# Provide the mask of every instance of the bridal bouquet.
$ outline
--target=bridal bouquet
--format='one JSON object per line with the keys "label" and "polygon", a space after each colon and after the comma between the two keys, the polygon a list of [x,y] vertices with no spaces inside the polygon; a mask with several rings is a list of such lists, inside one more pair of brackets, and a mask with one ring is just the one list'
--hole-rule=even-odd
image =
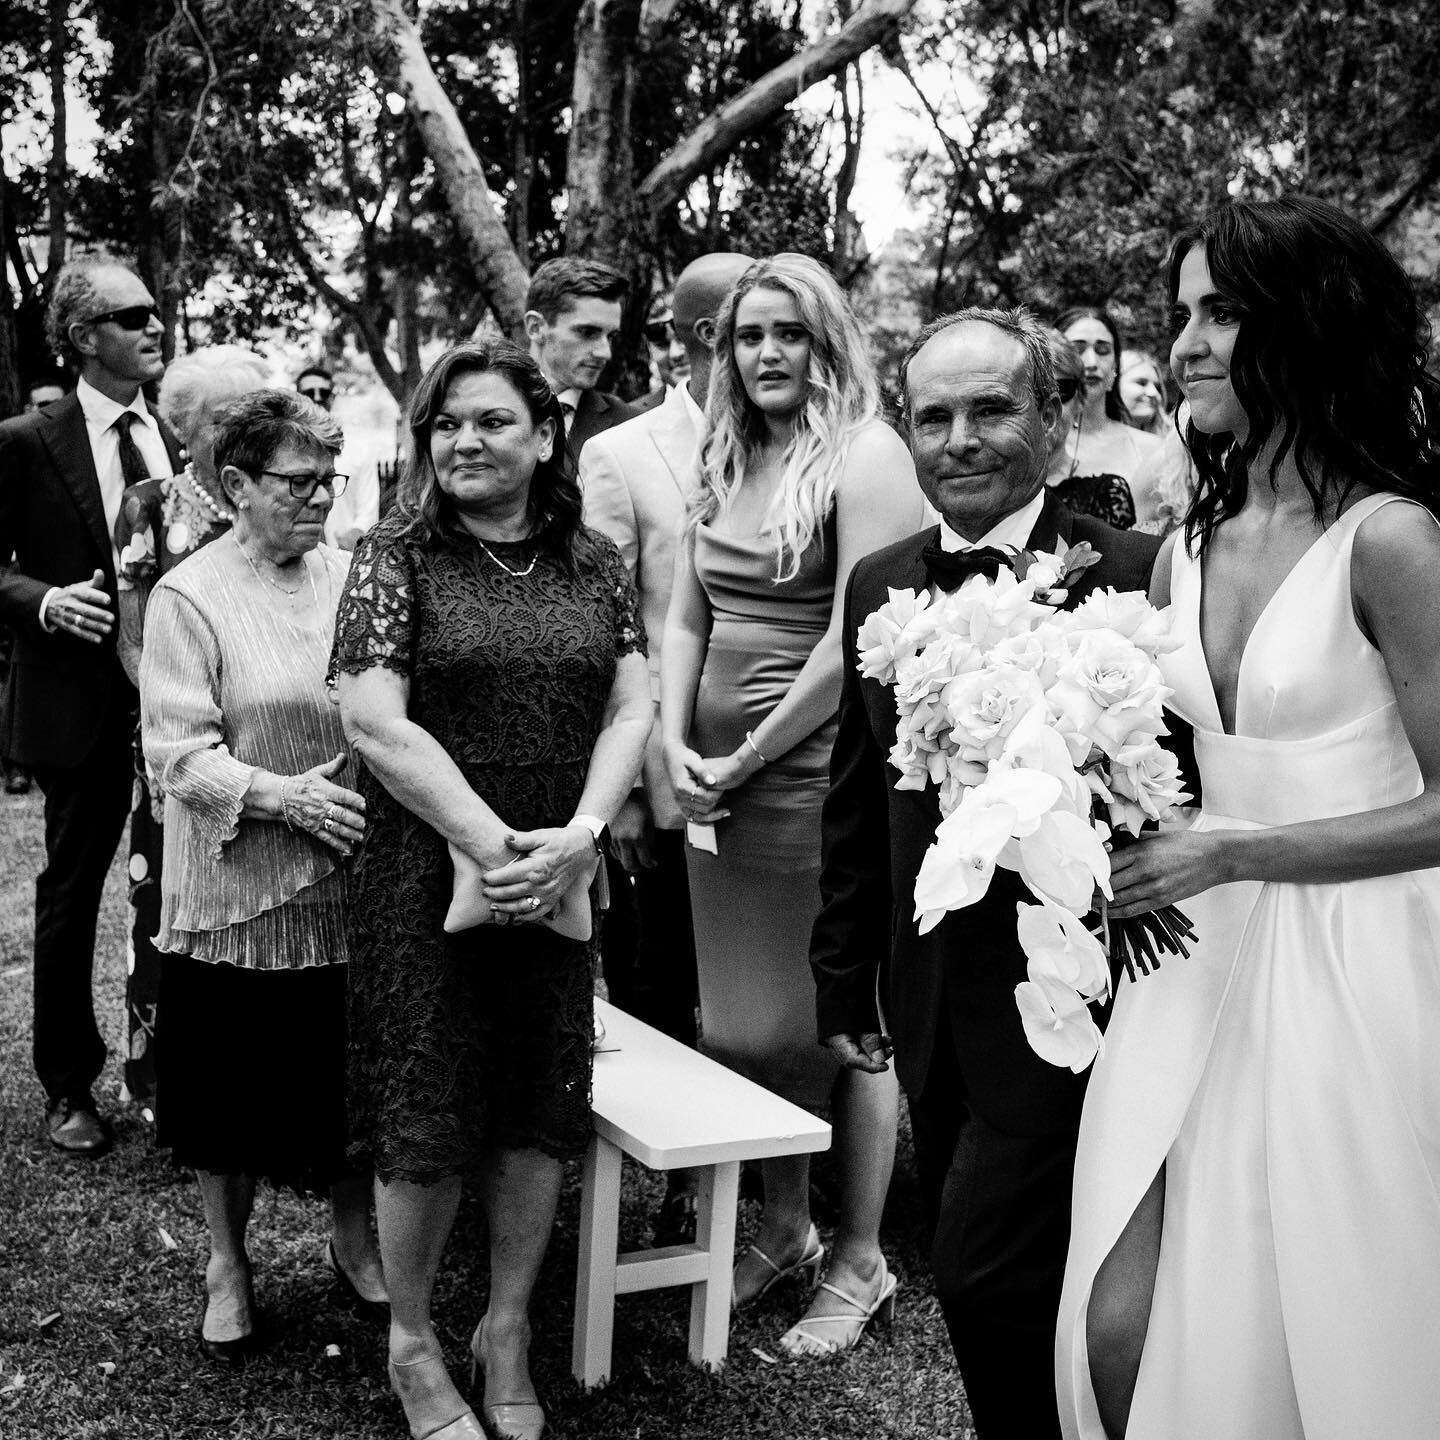
{"label": "bridal bouquet", "polygon": [[1062,552],[1020,552],[992,578],[975,574],[950,594],[898,590],[862,624],[858,638],[860,672],[893,688],[899,724],[890,762],[900,773],[897,789],[938,788],[941,819],[915,882],[915,918],[923,935],[949,913],[984,897],[997,865],[1017,872],[1039,903],[1018,905],[1018,937],[1027,958],[1027,978],[1015,991],[1028,1042],[1043,1059],[1081,1071],[1092,1062],[1104,1042],[1087,1005],[1110,994],[1111,958],[1134,978],[1132,953],[1144,973],[1160,951],[1182,953],[1193,931],[1173,906],[1125,923],[1101,920],[1101,939],[1084,924],[1097,889],[1111,899],[1108,843],[1119,843],[1158,823],[1185,800],[1175,758],[1160,746],[1166,688],[1155,658],[1173,647],[1166,618],[1141,592],[1096,591],[1073,611],[1059,611],[1073,578],[1100,557],[1087,544]]}

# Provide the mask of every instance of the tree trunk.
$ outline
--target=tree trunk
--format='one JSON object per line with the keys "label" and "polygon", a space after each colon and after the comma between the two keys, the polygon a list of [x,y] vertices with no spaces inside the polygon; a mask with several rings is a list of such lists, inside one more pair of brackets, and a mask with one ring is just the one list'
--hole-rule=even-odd
{"label": "tree trunk", "polygon": [[628,271],[641,245],[637,244],[634,161],[630,139],[632,95],[642,9],[641,0],[586,0],[577,19],[575,35],[576,52],[567,161],[567,198],[566,253],[602,261]]}
{"label": "tree trunk", "polygon": [[406,14],[400,0],[370,0],[380,52],[379,57],[389,83],[404,97],[426,150],[435,168],[474,273],[502,328],[514,338],[521,339],[528,274],[500,218],[480,164],[452,102],[445,93],[425,53],[417,27]]}
{"label": "tree trunk", "polygon": [[67,117],[65,87],[65,70],[68,51],[68,0],[48,0],[49,46],[48,63],[52,109],[52,136],[51,153],[47,169],[47,198],[49,229],[49,245],[46,262],[47,277],[54,278],[66,261],[68,231],[67,218],[68,208]]}
{"label": "tree trunk", "polygon": [[639,194],[653,216],[665,211],[680,198],[691,182],[729,153],[738,140],[782,112],[809,87],[839,71],[863,53],[892,34],[914,6],[917,0],[865,0],[839,30],[808,47],[762,77],[730,101],[673,148],[640,183]]}
{"label": "tree trunk", "polygon": [[[8,267],[0,254],[0,419],[17,414],[21,405],[19,363],[16,319],[17,299],[10,286]],[[6,235],[9,227],[7,212],[8,197],[3,166],[0,166],[0,236]]]}

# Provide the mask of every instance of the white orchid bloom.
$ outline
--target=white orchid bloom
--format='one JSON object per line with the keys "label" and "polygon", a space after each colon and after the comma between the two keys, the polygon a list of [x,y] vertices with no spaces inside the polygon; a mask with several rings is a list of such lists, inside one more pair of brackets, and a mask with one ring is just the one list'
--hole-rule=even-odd
{"label": "white orchid bloom", "polygon": [[1092,897],[1097,886],[1110,898],[1110,860],[1099,835],[1090,821],[1063,810],[1053,810],[1043,817],[1033,834],[1020,839],[1018,847],[1018,871],[1023,881],[1040,898],[1082,915],[1090,910]]}
{"label": "white orchid bloom", "polygon": [[1017,936],[1028,961],[1027,972],[1031,980],[1037,981],[1047,977],[1071,988],[1087,1000],[1096,1000],[1110,992],[1110,972],[1104,948],[1079,917],[1069,911],[1053,905],[1035,904],[1017,903]]}
{"label": "white orchid bloom", "polygon": [[915,917],[920,935],[926,934],[949,912],[975,903],[986,894],[994,872],[997,856],[1008,841],[1015,811],[1007,805],[971,807],[968,824],[954,827],[943,840],[939,838],[926,851],[915,884]]}
{"label": "white orchid bloom", "polygon": [[1016,987],[1015,996],[1027,1039],[1035,1053],[1051,1064],[1066,1066],[1077,1074],[1086,1069],[1103,1049],[1104,1039],[1084,1000],[1070,987],[1047,977],[1023,982]]}

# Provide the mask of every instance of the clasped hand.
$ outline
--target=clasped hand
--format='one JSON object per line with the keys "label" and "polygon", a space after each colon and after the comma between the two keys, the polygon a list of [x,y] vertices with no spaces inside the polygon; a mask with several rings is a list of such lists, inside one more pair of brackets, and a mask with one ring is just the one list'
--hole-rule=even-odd
{"label": "clasped hand", "polygon": [[1177,903],[1234,878],[1226,870],[1224,833],[1187,830],[1144,834],[1134,842],[1114,852],[1111,858],[1111,883],[1114,896],[1107,913],[1114,919],[1127,919]]}
{"label": "clasped hand", "polygon": [[681,744],[671,743],[665,747],[667,772],[679,806],[688,821],[699,824],[712,824],[730,814],[730,810],[719,807],[724,791],[737,787],[748,777],[742,761],[735,756],[708,758]]}
{"label": "clasped hand", "polygon": [[115,622],[111,598],[103,588],[104,574],[97,568],[89,580],[75,583],[61,588],[52,596],[45,610],[46,622],[51,628],[97,645],[113,629]]}
{"label": "clasped hand", "polygon": [[332,782],[343,771],[348,761],[343,751],[330,761],[297,775],[284,778],[282,789],[284,817],[293,828],[303,829],[347,857],[364,835],[366,801],[360,794]]}
{"label": "clasped hand", "polygon": [[506,833],[506,861],[484,872],[483,893],[498,917],[508,917],[504,923],[543,920],[550,916],[573,885],[584,876],[595,856],[594,838],[584,826],[575,825]]}

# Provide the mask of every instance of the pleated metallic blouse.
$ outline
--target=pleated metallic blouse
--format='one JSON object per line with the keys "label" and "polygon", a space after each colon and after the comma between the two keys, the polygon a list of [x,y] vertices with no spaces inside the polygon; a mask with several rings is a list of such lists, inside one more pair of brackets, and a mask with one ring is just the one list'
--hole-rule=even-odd
{"label": "pleated metallic blouse", "polygon": [[[242,817],[243,798],[257,766],[283,776],[298,774],[347,751],[338,710],[325,684],[338,602],[350,556],[321,544],[306,558],[322,617],[318,625],[299,624],[287,610],[290,600],[256,576],[232,534],[225,535],[180,564],[157,583],[148,603],[140,678],[143,746],[148,767],[164,797],[164,852],[158,949],[254,969],[295,969],[345,960],[344,878],[336,853],[309,834],[277,820]],[[354,786],[354,756],[337,783]]]}

